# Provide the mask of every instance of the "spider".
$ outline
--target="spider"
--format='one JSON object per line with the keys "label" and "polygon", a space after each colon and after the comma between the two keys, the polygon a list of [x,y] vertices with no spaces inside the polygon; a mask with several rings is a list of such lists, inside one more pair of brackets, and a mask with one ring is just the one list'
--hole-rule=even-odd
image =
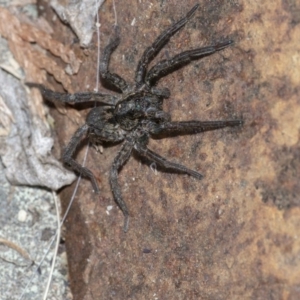
{"label": "spider", "polygon": [[137,65],[134,84],[129,84],[120,76],[109,71],[108,65],[112,53],[120,43],[120,29],[115,26],[115,31],[104,51],[103,57],[99,67],[101,77],[123,93],[117,96],[100,93],[85,92],[72,94],[54,92],[37,83],[27,83],[28,86],[38,88],[45,99],[52,102],[73,103],[81,103],[94,101],[100,104],[92,108],[87,117],[84,125],[77,129],[63,153],[62,158],[63,162],[76,172],[90,179],[94,190],[98,194],[100,190],[94,175],[90,170],[80,164],[73,158],[74,152],[84,138],[88,137],[92,143],[103,142],[124,143],[114,160],[110,172],[110,183],[113,196],[124,216],[124,231],[128,231],[129,213],[127,206],[122,197],[121,189],[118,183],[118,170],[124,165],[131,155],[134,152],[163,168],[174,172],[187,174],[197,179],[204,177],[199,173],[180,164],[169,161],[151,150],[147,146],[150,137],[186,134],[192,134],[233,126],[238,126],[242,124],[242,119],[214,121],[172,121],[169,113],[163,111],[163,100],[169,98],[171,92],[166,88],[158,88],[154,85],[159,79],[177,68],[187,64],[193,60],[212,54],[225,48],[232,44],[232,39],[214,45],[186,51],[176,55],[172,58],[160,61],[147,72],[147,68],[150,62],[158,53],[176,32],[180,30],[192,17],[200,4],[197,4],[181,19],[162,32],[151,45],[144,52]]}

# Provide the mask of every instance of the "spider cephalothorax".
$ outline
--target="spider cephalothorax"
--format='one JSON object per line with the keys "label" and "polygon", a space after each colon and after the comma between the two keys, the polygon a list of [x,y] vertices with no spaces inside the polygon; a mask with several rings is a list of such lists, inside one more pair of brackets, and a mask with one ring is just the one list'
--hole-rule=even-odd
{"label": "spider cephalothorax", "polygon": [[92,172],[75,161],[73,157],[76,148],[84,137],[88,137],[93,142],[107,141],[112,142],[123,142],[121,149],[115,158],[113,162],[110,174],[110,181],[113,197],[125,216],[124,231],[127,231],[129,212],[121,194],[121,190],[117,180],[119,168],[125,164],[133,151],[162,167],[181,173],[185,173],[198,179],[202,178],[201,174],[182,165],[169,161],[147,148],[149,137],[158,135],[191,134],[232,126],[242,125],[242,120],[208,121],[171,121],[171,116],[163,110],[163,100],[170,96],[169,90],[165,88],[161,89],[154,85],[159,79],[174,69],[186,64],[192,60],[207,56],[234,43],[230,40],[210,46],[186,51],[174,56],[173,58],[161,61],[147,71],[148,64],[176,32],[183,27],[194,14],[199,5],[195,5],[186,16],[168,28],[159,35],[152,45],[145,50],[138,64],[133,85],[129,85],[122,77],[109,71],[108,67],[110,56],[120,42],[119,28],[115,28],[115,33],[110,42],[105,48],[102,60],[99,67],[101,77],[121,91],[123,95],[117,96],[88,92],[72,94],[63,94],[54,92],[34,83],[28,83],[29,86],[39,88],[45,99],[53,102],[78,103],[94,101],[100,105],[92,109],[87,116],[86,123],[77,130],[63,153],[63,162],[77,172],[90,179],[96,194],[100,191],[96,180]]}

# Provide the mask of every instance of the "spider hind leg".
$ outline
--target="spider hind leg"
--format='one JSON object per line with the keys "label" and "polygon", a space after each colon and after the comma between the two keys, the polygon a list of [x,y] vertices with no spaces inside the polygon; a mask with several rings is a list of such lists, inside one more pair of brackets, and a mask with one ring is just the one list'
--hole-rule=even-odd
{"label": "spider hind leg", "polygon": [[203,175],[180,164],[174,163],[169,161],[163,157],[146,147],[142,145],[140,145],[136,144],[135,149],[141,156],[145,157],[151,161],[155,162],[157,164],[165,169],[169,169],[175,171],[175,172],[184,173],[189,175],[199,180],[203,178]]}
{"label": "spider hind leg", "polygon": [[90,179],[95,193],[99,194],[100,190],[97,182],[95,177],[91,171],[88,168],[84,167],[73,159],[72,157],[77,147],[86,133],[88,132],[89,126],[85,124],[77,130],[71,139],[71,140],[65,149],[62,158],[64,163],[72,168],[72,170],[73,170],[81,175]]}
{"label": "spider hind leg", "polygon": [[220,129],[222,128],[239,126],[243,124],[243,119],[237,119],[235,120],[231,120],[209,121],[181,121],[167,122],[160,124],[151,123],[150,132],[154,135],[166,135],[170,136],[188,134],[196,134],[202,132]]}
{"label": "spider hind leg", "polygon": [[123,213],[124,217],[124,225],[123,229],[126,233],[128,229],[129,219],[129,212],[127,206],[122,197],[121,190],[121,189],[118,182],[118,171],[126,162],[129,158],[131,154],[133,146],[132,145],[129,141],[125,141],[125,142],[122,147],[118,154],[114,159],[110,173],[110,183],[115,202],[116,202],[119,207]]}

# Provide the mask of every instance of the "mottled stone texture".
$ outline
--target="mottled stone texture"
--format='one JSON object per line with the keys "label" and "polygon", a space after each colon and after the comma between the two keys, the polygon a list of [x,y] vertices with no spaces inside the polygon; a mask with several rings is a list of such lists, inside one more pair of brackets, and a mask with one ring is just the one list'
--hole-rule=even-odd
{"label": "mottled stone texture", "polygon": [[[104,148],[103,155],[90,148],[87,163],[96,175],[101,187],[101,196],[94,196],[90,182],[83,180],[66,223],[67,233],[66,240],[70,264],[71,284],[75,299],[282,299],[293,300],[300,299],[300,186],[299,182],[300,164],[300,42],[300,2],[291,0],[259,1],[238,1],[204,0],[192,21],[162,50],[157,59],[170,57],[182,51],[230,38],[235,39],[235,45],[215,55],[196,61],[161,80],[158,85],[169,87],[173,95],[165,103],[165,110],[171,113],[174,120],[210,120],[243,117],[245,121],[244,128],[231,128],[203,134],[151,141],[150,147],[162,155],[200,171],[206,177],[200,182],[187,176],[154,171],[148,166],[132,157],[119,174],[123,195],[131,213],[129,233],[122,232],[123,216],[114,203],[108,182],[109,167],[120,146]],[[195,1],[129,1],[116,1],[118,21],[122,31],[122,41],[111,60],[111,67],[128,81],[132,80],[138,60],[146,46],[165,28],[182,16],[194,5]],[[81,90],[87,85],[94,87],[96,67],[96,37],[94,43],[85,54],[78,48],[84,62],[79,74],[74,79],[74,89]],[[77,126],[78,113],[69,108],[69,117],[61,116],[53,109],[61,146],[65,145]],[[101,49],[107,43],[114,23],[112,1],[107,1],[101,9]],[[62,191],[63,204],[67,205],[74,186]],[[80,110],[81,124],[86,114],[86,110]],[[79,151],[76,159],[81,160],[83,151]],[[114,205],[112,211],[106,212],[108,205]]]}

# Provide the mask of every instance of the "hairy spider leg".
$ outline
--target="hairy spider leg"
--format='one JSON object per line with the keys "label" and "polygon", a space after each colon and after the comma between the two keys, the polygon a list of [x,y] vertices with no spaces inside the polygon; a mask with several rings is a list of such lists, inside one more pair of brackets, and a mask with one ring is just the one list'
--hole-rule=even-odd
{"label": "hairy spider leg", "polygon": [[116,202],[120,208],[123,213],[125,219],[124,220],[124,226],[123,228],[124,232],[127,232],[129,223],[129,214],[127,206],[122,197],[121,190],[118,181],[118,171],[126,162],[129,158],[132,152],[133,146],[132,142],[127,140],[126,140],[122,146],[121,150],[119,152],[115,158],[113,162],[112,167],[110,173],[110,183],[113,195]]}
{"label": "hairy spider leg", "polygon": [[231,120],[211,121],[191,121],[171,122],[167,122],[160,124],[154,125],[150,130],[151,134],[173,134],[177,135],[184,134],[194,134],[206,131],[209,131],[219,129],[226,127],[230,127],[239,126],[243,124],[243,120],[239,119],[235,120]]}
{"label": "hairy spider leg", "polygon": [[137,143],[134,148],[140,155],[145,157],[151,161],[155,162],[156,163],[166,169],[170,169],[181,173],[185,173],[199,180],[203,178],[203,175],[180,164],[174,163],[169,161],[158,154],[154,152],[145,146]]}
{"label": "hairy spider leg", "polygon": [[136,72],[135,79],[136,87],[138,88],[144,84],[145,77],[147,68],[149,63],[158,53],[162,48],[176,32],[184,26],[190,19],[192,17],[199,6],[197,3],[187,14],[187,15],[161,33],[156,39],[151,46],[147,47],[138,63],[138,66]]}
{"label": "hairy spider leg", "polygon": [[78,103],[83,103],[93,101],[99,102],[103,104],[112,106],[116,104],[117,98],[116,96],[106,94],[98,93],[85,92],[70,94],[55,92],[51,90],[46,88],[42,85],[40,84],[27,82],[26,85],[30,87],[38,88],[42,94],[43,98],[54,103],[56,102],[73,104]]}
{"label": "hairy spider leg", "polygon": [[101,77],[119,89],[124,93],[128,89],[128,85],[124,79],[120,76],[118,74],[112,73],[108,70],[109,60],[110,62],[110,57],[113,51],[116,49],[120,42],[120,30],[118,26],[115,26],[115,33],[113,37],[111,37],[111,39],[109,43],[105,48],[104,50],[103,57],[100,63],[99,70]]}
{"label": "hairy spider leg", "polygon": [[150,89],[151,93],[159,97],[165,98],[169,98],[170,96],[170,90],[167,88],[157,88],[156,86],[152,86]]}
{"label": "hairy spider leg", "polygon": [[88,168],[84,167],[74,160],[72,157],[77,147],[81,141],[84,136],[85,136],[89,129],[89,125],[85,124],[83,126],[78,129],[77,130],[71,139],[69,143],[65,149],[62,158],[64,163],[71,167],[72,169],[83,176],[88,178],[90,179],[95,193],[99,194],[100,190],[97,182],[93,174]]}
{"label": "hairy spider leg", "polygon": [[159,62],[154,66],[150,70],[147,74],[145,81],[147,85],[151,85],[151,83],[159,79],[163,76],[167,75],[170,71],[175,69],[177,67],[182,66],[187,64],[193,60],[201,58],[210,55],[227,47],[233,43],[232,39],[227,41],[223,42],[216,45],[209,46],[195,49],[186,51],[174,56],[173,58],[167,60],[163,60]]}

